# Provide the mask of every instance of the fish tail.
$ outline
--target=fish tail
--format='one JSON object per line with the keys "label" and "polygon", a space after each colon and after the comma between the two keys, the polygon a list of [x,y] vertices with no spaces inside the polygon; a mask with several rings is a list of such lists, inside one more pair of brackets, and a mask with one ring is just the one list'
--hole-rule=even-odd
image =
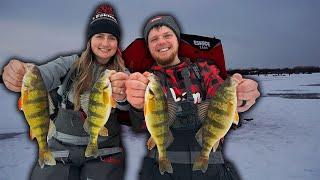
{"label": "fish tail", "polygon": [[208,165],[208,158],[204,156],[200,155],[198,155],[195,160],[194,164],[193,165],[192,171],[193,169],[193,171],[200,170],[204,173],[207,171]]}
{"label": "fish tail", "polygon": [[44,153],[44,162],[46,165],[50,165],[51,166],[56,165],[56,162],[52,153],[50,150],[46,150]]}
{"label": "fish tail", "polygon": [[162,176],[165,172],[172,173],[173,173],[173,169],[171,163],[168,158],[164,157],[166,158],[159,158],[159,170]]}
{"label": "fish tail", "polygon": [[44,155],[43,151],[40,151],[39,149],[39,155],[38,160],[39,166],[42,168],[40,169],[44,168]]}
{"label": "fish tail", "polygon": [[85,151],[85,157],[90,157],[92,156],[96,158],[97,156],[98,158],[98,144],[93,142],[89,142]]}
{"label": "fish tail", "polygon": [[56,162],[52,153],[49,149],[45,149],[47,150],[39,150],[39,157],[38,162],[41,168],[45,167],[43,166],[45,165],[49,165],[51,166],[56,165]]}

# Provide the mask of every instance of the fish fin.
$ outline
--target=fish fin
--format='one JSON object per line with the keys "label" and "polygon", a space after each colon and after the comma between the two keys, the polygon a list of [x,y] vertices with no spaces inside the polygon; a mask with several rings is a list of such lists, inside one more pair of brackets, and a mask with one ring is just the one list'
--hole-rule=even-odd
{"label": "fish fin", "polygon": [[203,127],[201,127],[196,134],[195,137],[199,145],[202,147],[203,143],[202,139],[203,141]]}
{"label": "fish fin", "polygon": [[168,112],[167,110],[168,114],[168,126],[171,126],[174,122],[176,118],[176,113],[177,105],[175,101],[174,100],[170,94],[167,98],[167,104]]}
{"label": "fish fin", "polygon": [[194,163],[193,166],[192,170],[195,171],[200,170],[204,173],[206,172],[208,167],[208,163],[209,159],[207,157],[203,156],[200,153],[196,158]]}
{"label": "fish fin", "polygon": [[150,137],[147,142],[147,149],[150,150],[154,148],[156,144],[155,143],[152,137],[150,135]]}
{"label": "fish fin", "polygon": [[104,136],[104,137],[108,136],[108,129],[104,126],[100,129],[99,134],[100,136]]}
{"label": "fish fin", "polygon": [[104,99],[103,103],[106,104],[110,103],[113,108],[116,108],[117,104],[117,103],[112,96],[108,91],[104,91],[103,94],[103,101]]}
{"label": "fish fin", "polygon": [[48,140],[52,138],[56,131],[56,127],[53,121],[50,119],[49,122],[50,120],[49,127],[47,138]]}
{"label": "fish fin", "polygon": [[174,139],[174,138],[171,131],[170,132],[170,128],[168,132],[168,136],[169,137],[165,138],[165,147],[167,148],[173,143]]}
{"label": "fish fin", "polygon": [[218,140],[213,146],[212,151],[215,152],[218,147],[220,143],[220,140]]}
{"label": "fish fin", "polygon": [[18,110],[22,111],[24,109],[22,108],[23,102],[22,97],[19,97],[18,102]]}
{"label": "fish fin", "polygon": [[49,93],[48,98],[49,112],[50,116],[52,114],[54,114],[54,110],[56,109],[54,105],[53,101]]}
{"label": "fish fin", "polygon": [[172,173],[173,173],[173,169],[171,163],[168,158],[164,157],[166,158],[159,158],[159,170],[162,176],[165,172]]}
{"label": "fish fin", "polygon": [[196,106],[197,106],[198,115],[200,122],[204,122],[206,118],[208,113],[208,109],[210,102],[210,100],[204,100],[206,101],[202,101],[202,102],[197,104]]}
{"label": "fish fin", "polygon": [[32,132],[31,127],[29,131],[29,136],[32,141],[35,137],[35,136]]}
{"label": "fish fin", "polygon": [[89,122],[88,124],[89,119],[87,117],[84,122],[83,127],[86,133],[89,134],[90,134],[89,127]]}
{"label": "fish fin", "polygon": [[89,142],[89,143],[86,148],[85,153],[85,157],[90,157],[92,156],[96,158],[97,156],[98,158],[98,147],[97,143]]}
{"label": "fish fin", "polygon": [[114,109],[115,107],[116,109],[117,103],[112,97],[111,100],[111,105]]}
{"label": "fish fin", "polygon": [[83,111],[87,114],[88,114],[88,107],[89,103],[90,93],[84,92],[86,93],[81,94],[80,97],[80,105]]}
{"label": "fish fin", "polygon": [[20,96],[18,102],[18,109],[22,111],[23,111],[24,100],[25,101],[27,101],[29,93],[28,89],[27,91],[26,89],[23,94],[23,96]]}
{"label": "fish fin", "polygon": [[233,122],[234,124],[238,125],[239,121],[239,117],[238,112],[236,112],[234,113]]}

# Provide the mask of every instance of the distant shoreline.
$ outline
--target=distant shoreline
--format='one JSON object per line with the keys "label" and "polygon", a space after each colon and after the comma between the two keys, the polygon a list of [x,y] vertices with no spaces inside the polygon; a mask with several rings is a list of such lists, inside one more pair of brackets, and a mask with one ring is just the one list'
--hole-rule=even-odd
{"label": "distant shoreline", "polygon": [[277,75],[288,74],[288,75],[295,74],[305,74],[320,73],[320,67],[306,67],[300,66],[302,67],[286,68],[277,68],[273,69],[261,68],[241,69],[231,69],[227,71],[228,74],[241,73],[239,74],[246,75],[262,75],[273,74]]}
{"label": "distant shoreline", "polygon": [[16,132],[14,133],[4,133],[0,134],[0,140],[8,139],[13,138],[21,134],[25,134],[27,132]]}

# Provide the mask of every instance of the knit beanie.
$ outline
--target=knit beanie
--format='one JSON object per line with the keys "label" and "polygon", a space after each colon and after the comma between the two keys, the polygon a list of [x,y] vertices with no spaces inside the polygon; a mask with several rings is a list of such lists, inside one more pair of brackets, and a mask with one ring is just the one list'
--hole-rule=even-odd
{"label": "knit beanie", "polygon": [[87,35],[88,41],[94,34],[101,33],[109,33],[115,36],[119,42],[120,34],[120,30],[118,22],[114,13],[113,9],[110,5],[106,4],[103,4],[98,6],[95,12],[94,12],[89,25],[88,28]]}
{"label": "knit beanie", "polygon": [[143,34],[145,40],[147,44],[148,42],[148,35],[152,28],[156,26],[166,26],[170,28],[174,32],[177,37],[178,41],[180,41],[180,30],[178,25],[172,16],[164,15],[166,16],[156,16],[152,18],[146,23]]}

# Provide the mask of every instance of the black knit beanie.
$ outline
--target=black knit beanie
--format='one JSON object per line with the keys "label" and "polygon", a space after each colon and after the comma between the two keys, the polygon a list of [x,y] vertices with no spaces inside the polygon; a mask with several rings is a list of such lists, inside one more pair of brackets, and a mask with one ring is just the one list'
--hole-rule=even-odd
{"label": "black knit beanie", "polygon": [[101,33],[109,33],[115,36],[119,42],[120,34],[120,30],[118,22],[114,13],[113,9],[110,5],[106,4],[101,4],[103,5],[99,5],[96,10],[93,14],[92,18],[88,27],[87,36],[88,41],[94,34]]}
{"label": "black knit beanie", "polygon": [[166,26],[170,28],[174,32],[177,37],[178,41],[180,41],[180,30],[178,25],[172,16],[164,15],[166,16],[156,16],[152,18],[146,23],[143,34],[144,38],[147,44],[148,42],[148,35],[152,28],[156,26]]}

